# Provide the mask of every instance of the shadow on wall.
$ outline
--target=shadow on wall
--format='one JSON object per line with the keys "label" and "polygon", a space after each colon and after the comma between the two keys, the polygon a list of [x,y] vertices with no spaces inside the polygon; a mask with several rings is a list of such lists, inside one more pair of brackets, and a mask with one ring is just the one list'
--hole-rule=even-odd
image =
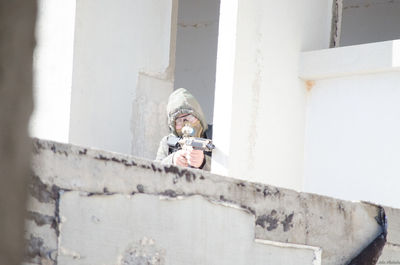
{"label": "shadow on wall", "polygon": [[0,209],[1,214],[0,223],[0,264],[16,265],[20,264],[24,243],[24,224],[27,182],[30,170],[31,143],[28,136],[28,122],[33,109],[32,88],[32,72],[34,41],[34,32],[36,17],[36,1],[17,0],[13,1],[1,0],[0,5],[0,113]]}

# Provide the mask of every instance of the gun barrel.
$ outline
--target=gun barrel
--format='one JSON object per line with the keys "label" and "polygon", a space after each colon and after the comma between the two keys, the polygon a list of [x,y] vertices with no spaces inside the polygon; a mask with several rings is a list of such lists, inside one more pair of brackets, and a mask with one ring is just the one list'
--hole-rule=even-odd
{"label": "gun barrel", "polygon": [[205,146],[211,151],[214,149],[215,149],[215,145],[210,142]]}
{"label": "gun barrel", "polygon": [[180,146],[190,146],[194,148],[194,149],[201,150],[205,151],[210,152],[214,149],[215,149],[215,146],[210,139],[200,138],[190,137],[186,137],[188,138],[184,138],[180,141],[178,142],[182,145]]}

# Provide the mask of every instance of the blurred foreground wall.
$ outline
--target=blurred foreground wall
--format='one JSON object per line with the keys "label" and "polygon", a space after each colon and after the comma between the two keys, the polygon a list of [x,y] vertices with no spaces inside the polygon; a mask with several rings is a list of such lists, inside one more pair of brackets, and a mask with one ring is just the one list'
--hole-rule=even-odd
{"label": "blurred foreground wall", "polygon": [[36,1],[14,1],[0,0],[0,7],[0,214],[0,264],[18,265],[23,252],[23,230],[25,210],[26,186],[29,174],[29,161],[31,154],[31,145],[27,133],[27,126],[32,109],[32,56],[35,43],[34,38],[34,30],[36,15]]}

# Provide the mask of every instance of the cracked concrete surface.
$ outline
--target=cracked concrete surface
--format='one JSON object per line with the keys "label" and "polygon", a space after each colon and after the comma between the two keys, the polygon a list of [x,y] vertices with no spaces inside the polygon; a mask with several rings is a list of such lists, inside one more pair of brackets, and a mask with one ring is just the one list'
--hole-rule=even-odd
{"label": "cracked concrete surface", "polygon": [[[74,209],[84,214],[94,209],[82,205],[95,201],[103,211],[103,216],[94,215],[87,218],[87,229],[103,233],[101,238],[106,239],[110,236],[117,238],[125,233],[112,225],[102,230],[95,230],[95,226],[101,225],[105,217],[110,218],[105,212],[113,210],[113,218],[118,220],[137,198],[148,198],[149,202],[138,203],[131,211],[141,215],[151,203],[161,204],[172,208],[184,201],[193,202],[194,198],[201,198],[206,201],[194,207],[186,207],[187,218],[190,218],[211,201],[216,216],[227,208],[252,220],[245,230],[252,231],[253,239],[270,241],[285,244],[296,244],[322,248],[322,264],[342,264],[346,262],[374,239],[381,230],[374,218],[377,213],[377,208],[371,204],[343,201],[314,194],[300,193],[290,190],[223,177],[199,170],[180,168],[141,159],[131,156],[34,139],[33,173],[41,179],[35,182],[40,187],[30,186],[37,201],[42,201],[54,209],[54,217],[59,226],[51,226],[48,212],[41,215],[32,214],[31,222],[37,225],[42,224],[55,231],[60,227],[59,255],[63,258],[68,257],[67,253],[80,253],[75,249],[64,248],[63,238],[75,243],[73,231],[79,228],[79,223],[67,229],[67,223],[71,224],[74,211],[62,209]],[[400,210],[385,207],[389,223],[388,244],[381,259],[388,260],[399,253],[400,229],[398,225],[400,218]],[[120,250],[119,257],[128,249],[128,245],[136,243],[142,238],[136,238],[136,241],[130,241],[118,246]],[[112,201],[119,197],[127,207],[114,203],[109,208],[101,206]],[[174,214],[174,209],[166,220],[185,218]],[[94,243],[92,233],[80,240]],[[88,259],[88,253],[69,256],[73,260],[80,255]],[[156,230],[148,228],[142,236],[147,236]],[[127,226],[125,232],[134,231],[134,227]],[[58,200],[53,191],[61,195]],[[71,242],[65,246],[74,246]],[[200,221],[199,226],[206,224]],[[159,241],[155,236],[152,240]],[[66,199],[72,196],[76,199]],[[158,236],[164,236],[160,231]],[[186,237],[191,238],[190,232]],[[165,223],[156,223],[161,226]],[[128,255],[125,260],[130,260]],[[34,213],[34,209],[29,210]]]}

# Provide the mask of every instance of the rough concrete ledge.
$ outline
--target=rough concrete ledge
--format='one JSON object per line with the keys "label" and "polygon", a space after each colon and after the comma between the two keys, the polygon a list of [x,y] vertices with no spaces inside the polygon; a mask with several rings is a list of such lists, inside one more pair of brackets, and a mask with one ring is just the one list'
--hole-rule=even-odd
{"label": "rough concrete ledge", "polygon": [[[217,204],[241,209],[255,217],[255,239],[266,240],[284,243],[299,244],[322,248],[322,264],[344,264],[348,261],[373,240],[381,231],[374,218],[377,214],[377,206],[367,203],[350,202],[308,193],[300,193],[286,189],[224,177],[199,170],[189,169],[166,165],[126,155],[36,139],[34,139],[32,181],[30,193],[36,203],[30,203],[30,222],[39,227],[45,227],[53,231],[31,255],[31,259],[26,262],[34,262],[39,257],[55,263],[54,250],[54,235],[58,236],[58,227],[61,221],[58,215],[58,201],[60,192],[79,191],[87,196],[107,196],[115,194],[124,194],[133,195],[141,193],[173,199],[188,196],[199,195]],[[387,253],[399,255],[400,249],[400,209],[385,207],[389,224]],[[28,228],[27,238],[36,233],[34,228]]]}
{"label": "rough concrete ledge", "polygon": [[300,56],[299,65],[299,77],[304,80],[316,80],[330,78],[336,78],[346,76],[371,74],[389,72],[396,72],[400,71],[400,40],[392,40],[387,41],[355,45],[342,47],[331,49],[325,49],[313,51],[302,52]]}

